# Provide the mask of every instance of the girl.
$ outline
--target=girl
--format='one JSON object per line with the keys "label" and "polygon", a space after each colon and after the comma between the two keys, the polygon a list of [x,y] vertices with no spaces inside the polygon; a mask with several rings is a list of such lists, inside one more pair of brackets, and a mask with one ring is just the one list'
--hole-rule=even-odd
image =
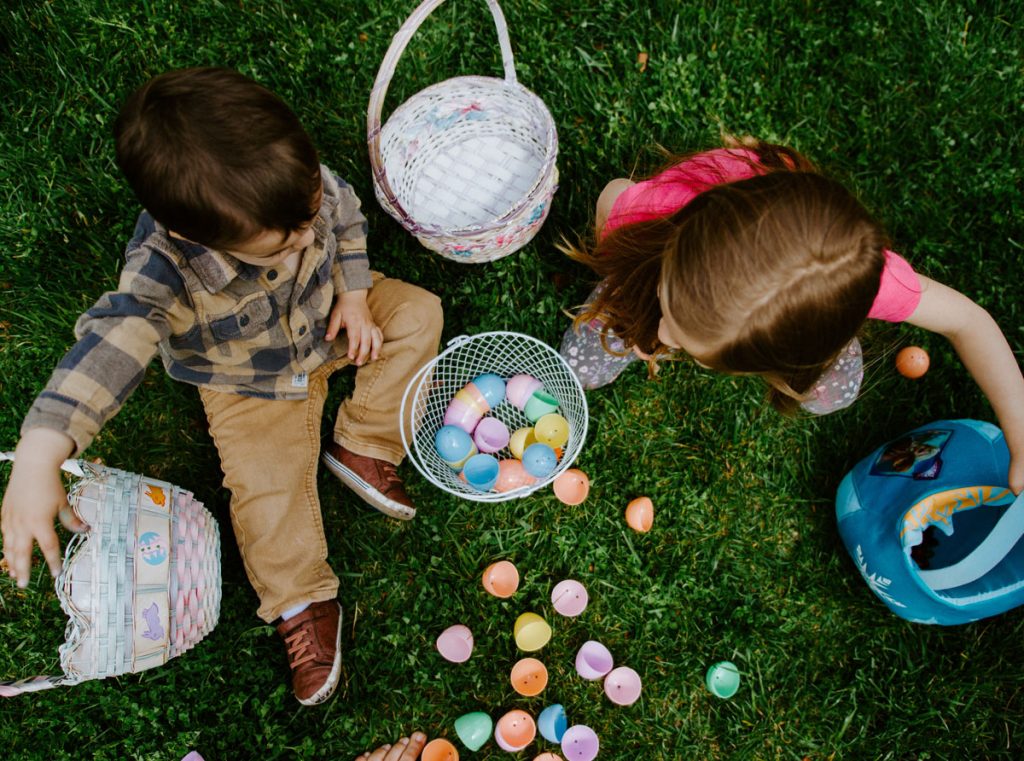
{"label": "girl", "polygon": [[916,273],[890,246],[882,228],[845,188],[821,175],[806,158],[789,148],[748,140],[683,159],[659,175],[639,183],[616,178],[603,189],[596,207],[596,241],[589,247],[565,248],[569,256],[590,266],[602,279],[563,338],[562,353],[588,390],[610,383],[634,358],[652,359],[681,349],[704,367],[726,373],[762,375],[770,386],[770,402],[782,412],[793,412],[798,405],[818,415],[848,406],[856,398],[863,372],[858,334],[866,318],[908,323],[946,335],[991,403],[1002,426],[1011,455],[1009,484],[1018,494],[1024,487],[1024,380],[1005,337],[988,313],[962,294]]}

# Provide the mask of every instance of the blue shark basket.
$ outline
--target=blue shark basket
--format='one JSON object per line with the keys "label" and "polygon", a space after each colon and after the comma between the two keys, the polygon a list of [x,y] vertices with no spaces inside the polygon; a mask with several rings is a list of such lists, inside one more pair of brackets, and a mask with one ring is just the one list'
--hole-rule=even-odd
{"label": "blue shark basket", "polygon": [[868,586],[896,615],[917,623],[957,625],[1000,614],[1024,603],[1024,496],[1016,497],[1008,487],[1009,453],[1001,431],[989,423],[971,420],[941,420],[916,429],[880,447],[856,465],[841,482],[836,501],[838,528],[843,541]]}

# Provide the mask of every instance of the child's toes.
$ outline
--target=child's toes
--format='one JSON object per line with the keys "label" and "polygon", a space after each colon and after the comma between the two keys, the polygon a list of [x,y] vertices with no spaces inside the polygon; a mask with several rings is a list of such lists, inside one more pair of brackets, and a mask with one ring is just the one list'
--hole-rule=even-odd
{"label": "child's toes", "polygon": [[400,757],[400,761],[415,761],[419,755],[426,743],[426,736],[421,732],[416,732],[411,735],[405,754]]}
{"label": "child's toes", "polygon": [[407,759],[414,759],[416,756],[407,756],[406,753],[409,740],[406,736],[397,741],[384,758],[384,761],[407,761]]}

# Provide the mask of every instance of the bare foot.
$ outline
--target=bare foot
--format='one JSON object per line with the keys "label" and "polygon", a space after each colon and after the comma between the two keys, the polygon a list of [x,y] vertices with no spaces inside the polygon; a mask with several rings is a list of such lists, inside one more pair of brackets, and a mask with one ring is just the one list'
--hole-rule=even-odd
{"label": "bare foot", "polygon": [[420,732],[415,732],[408,738],[403,737],[393,745],[386,744],[371,752],[366,752],[357,757],[354,761],[416,761],[426,742],[426,736]]}

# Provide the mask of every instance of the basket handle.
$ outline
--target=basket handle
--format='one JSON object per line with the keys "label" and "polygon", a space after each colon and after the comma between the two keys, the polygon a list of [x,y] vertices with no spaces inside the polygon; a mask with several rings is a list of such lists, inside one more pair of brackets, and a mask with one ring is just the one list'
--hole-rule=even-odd
{"label": "basket handle", "polygon": [[[416,225],[398,200],[387,179],[380,150],[381,118],[384,99],[399,60],[412,37],[426,19],[445,0],[424,0],[403,24],[393,38],[383,60],[370,95],[367,113],[367,140],[372,171],[379,188],[406,225]],[[486,0],[495,22],[501,52],[506,83],[513,85],[517,83],[514,60],[506,21],[497,0]]]}
{"label": "basket handle", "polygon": [[[68,459],[63,462],[60,467],[64,471],[76,476],[81,477],[85,477],[85,472],[83,468],[83,461],[76,459]],[[9,451],[7,452],[0,452],[0,462],[5,461],[15,462],[15,452]]]}

